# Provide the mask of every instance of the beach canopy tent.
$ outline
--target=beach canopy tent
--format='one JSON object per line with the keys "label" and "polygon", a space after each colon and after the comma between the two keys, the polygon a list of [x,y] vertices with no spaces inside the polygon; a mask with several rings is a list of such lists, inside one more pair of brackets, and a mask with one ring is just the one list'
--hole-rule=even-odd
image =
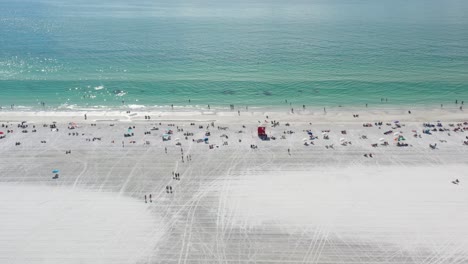
{"label": "beach canopy tent", "polygon": [[258,132],[258,136],[263,137],[261,136],[266,136],[266,128],[263,126],[259,126],[257,132]]}
{"label": "beach canopy tent", "polygon": [[393,140],[397,141],[400,141],[407,140],[402,136],[401,135],[399,136]]}
{"label": "beach canopy tent", "polygon": [[168,134],[164,134],[162,135],[163,141],[166,141],[171,139],[171,136]]}

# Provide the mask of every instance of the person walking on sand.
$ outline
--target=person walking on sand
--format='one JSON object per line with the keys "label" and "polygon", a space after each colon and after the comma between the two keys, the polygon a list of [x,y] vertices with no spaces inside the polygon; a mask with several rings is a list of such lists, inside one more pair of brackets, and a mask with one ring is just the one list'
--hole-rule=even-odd
{"label": "person walking on sand", "polygon": [[288,148],[288,155],[292,155],[290,153],[290,148]]}
{"label": "person walking on sand", "polygon": [[149,194],[149,198],[151,204],[152,202],[152,194]]}
{"label": "person walking on sand", "polygon": [[145,203],[147,203],[147,197],[148,196],[144,195]]}
{"label": "person walking on sand", "polygon": [[84,119],[87,120],[87,114],[84,114]]}
{"label": "person walking on sand", "polygon": [[167,147],[165,147],[165,152],[167,155]]}

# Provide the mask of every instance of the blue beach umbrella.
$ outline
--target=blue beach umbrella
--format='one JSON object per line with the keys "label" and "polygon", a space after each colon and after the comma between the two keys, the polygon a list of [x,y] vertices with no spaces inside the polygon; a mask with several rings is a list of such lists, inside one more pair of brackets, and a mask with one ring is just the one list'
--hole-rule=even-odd
{"label": "blue beach umbrella", "polygon": [[59,170],[55,169],[51,172],[54,173],[59,173]]}

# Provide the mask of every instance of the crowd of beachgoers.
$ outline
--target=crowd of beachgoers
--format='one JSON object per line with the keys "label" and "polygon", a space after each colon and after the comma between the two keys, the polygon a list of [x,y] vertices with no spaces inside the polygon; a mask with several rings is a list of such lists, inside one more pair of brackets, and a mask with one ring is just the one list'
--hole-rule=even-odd
{"label": "crowd of beachgoers", "polygon": [[[140,145],[158,147],[167,155],[169,150],[180,149],[179,159],[180,163],[191,163],[193,154],[183,152],[194,145],[211,150],[230,146],[236,144],[240,147],[244,146],[261,153],[263,146],[283,146],[288,156],[293,156],[298,147],[314,149],[321,148],[329,150],[344,149],[349,146],[359,145],[359,152],[352,151],[352,155],[360,155],[365,158],[375,158],[375,148],[411,148],[415,144],[421,145],[421,142],[427,142],[425,146],[437,155],[437,150],[448,146],[459,145],[468,147],[468,122],[463,120],[456,122],[444,122],[437,120],[430,122],[411,122],[411,129],[407,126],[405,122],[396,120],[388,120],[360,121],[360,114],[350,113],[354,125],[361,123],[362,129],[351,126],[347,129],[346,125],[340,127],[330,126],[322,122],[318,124],[308,122],[305,116],[300,122],[288,121],[283,115],[280,120],[273,118],[274,113],[264,114],[261,120],[251,118],[247,120],[240,119],[239,122],[226,122],[209,120],[201,121],[163,121],[149,113],[133,113],[127,110],[125,115],[133,117],[131,121],[122,122],[109,120],[105,121],[88,117],[94,113],[86,113],[79,117],[74,117],[67,121],[62,117],[60,123],[49,118],[49,122],[40,122],[37,118],[32,121],[25,120],[19,121],[6,121],[0,122],[0,145],[7,145],[22,146],[26,152],[29,146],[36,144],[46,145],[49,139],[61,134],[70,137],[79,144],[65,147],[63,151],[65,155],[74,155],[72,146],[80,148],[82,144],[100,142],[126,148]],[[164,191],[169,194],[174,192],[173,185],[167,184]],[[172,171],[173,180],[181,181],[180,173]],[[52,178],[58,180],[61,175],[57,169]],[[144,194],[145,200],[152,202],[151,194]],[[459,179],[453,179],[452,183],[459,184]],[[105,127],[109,127],[109,131],[102,133]],[[379,151],[378,155],[383,156],[386,152]],[[279,143],[286,140],[287,144]],[[25,139],[29,139],[25,145]],[[353,130],[350,135],[349,129]]]}

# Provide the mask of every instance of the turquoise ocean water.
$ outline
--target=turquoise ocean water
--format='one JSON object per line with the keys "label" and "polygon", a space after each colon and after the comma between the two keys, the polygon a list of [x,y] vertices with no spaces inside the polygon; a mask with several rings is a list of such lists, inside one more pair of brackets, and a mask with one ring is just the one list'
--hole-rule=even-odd
{"label": "turquoise ocean water", "polygon": [[322,106],[380,105],[381,98],[388,98],[390,105],[431,105],[450,104],[456,100],[468,102],[468,0],[263,0],[134,0],[0,0],[0,104],[4,110],[14,104],[18,107],[39,108],[42,101],[50,108],[122,107],[122,100],[126,105],[165,106],[172,104],[176,106],[226,106],[230,104],[268,107],[285,105],[286,99],[295,105]]}

